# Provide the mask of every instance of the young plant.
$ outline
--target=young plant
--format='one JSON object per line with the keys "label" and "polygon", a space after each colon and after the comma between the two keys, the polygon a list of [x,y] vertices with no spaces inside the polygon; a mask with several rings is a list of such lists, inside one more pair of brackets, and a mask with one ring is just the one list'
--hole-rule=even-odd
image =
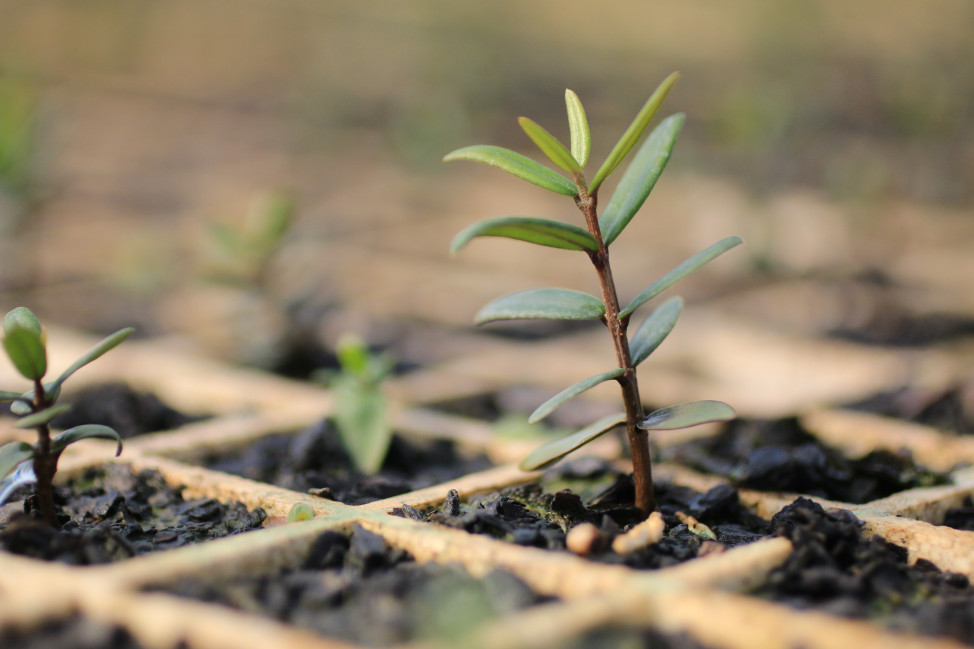
{"label": "young plant", "polygon": [[587,181],[584,171],[590,152],[590,132],[584,108],[574,91],[565,91],[571,144],[568,148],[541,126],[526,117],[518,118],[521,128],[546,156],[568,176],[513,151],[496,146],[478,145],[462,148],[447,155],[444,160],[468,160],[491,165],[552,192],[571,197],[584,219],[585,228],[568,223],[524,216],[509,216],[480,221],[456,235],[450,248],[454,253],[476,237],[498,236],[585,254],[593,265],[601,290],[601,299],[583,292],[561,288],[540,288],[507,295],[488,303],[474,318],[478,324],[511,319],[537,318],[574,320],[599,319],[606,327],[615,349],[617,367],[579,381],[543,403],[530,417],[536,422],[568,400],[601,383],[614,380],[620,385],[624,412],[601,419],[571,435],[539,447],[520,464],[523,470],[545,469],[573,451],[617,427],[625,425],[632,458],[637,506],[647,514],[655,508],[648,431],[677,429],[735,417],[732,407],[719,401],[698,401],[671,406],[645,415],[640,397],[636,369],[671,332],[684,305],[678,296],[662,302],[630,336],[630,322],[636,311],[667,288],[742,241],[736,236],[725,238],[682,262],[625,304],[619,300],[610,264],[609,247],[618,238],[645,201],[667,163],[685,117],[679,113],[663,120],[642,143],[599,216],[597,210],[600,187],[636,145],[679,76],[674,72],[655,90],[594,175]]}
{"label": "young plant", "polygon": [[118,433],[110,427],[92,424],[76,426],[53,436],[50,429],[51,421],[69,409],[69,404],[56,404],[63,382],[82,367],[95,360],[119,344],[134,331],[130,328],[123,329],[102,340],[72,364],[53,381],[43,382],[47,367],[46,335],[32,311],[20,306],[7,313],[3,321],[3,347],[17,371],[26,379],[33,382],[33,389],[24,393],[0,391],[0,402],[10,402],[11,413],[21,416],[16,424],[17,428],[34,430],[37,434],[37,442],[32,445],[22,442],[13,442],[0,446],[0,504],[18,487],[36,481],[36,497],[41,516],[49,524],[56,525],[56,512],[52,485],[60,455],[67,446],[82,439],[93,438],[111,439],[117,442],[116,456],[122,451],[122,442]]}
{"label": "young plant", "polygon": [[295,204],[291,196],[285,192],[275,191],[261,196],[253,202],[244,224],[238,227],[231,227],[223,223],[215,222],[209,226],[209,255],[207,272],[214,281],[246,288],[256,287],[263,290],[267,289],[271,264],[282,245],[294,222]]}
{"label": "young plant", "polygon": [[388,452],[392,439],[388,400],[382,389],[382,382],[394,367],[394,361],[388,356],[372,353],[358,336],[347,334],[340,339],[336,347],[340,370],[325,379],[333,390],[335,402],[333,417],[343,445],[357,469],[363,473],[371,475],[379,471]]}

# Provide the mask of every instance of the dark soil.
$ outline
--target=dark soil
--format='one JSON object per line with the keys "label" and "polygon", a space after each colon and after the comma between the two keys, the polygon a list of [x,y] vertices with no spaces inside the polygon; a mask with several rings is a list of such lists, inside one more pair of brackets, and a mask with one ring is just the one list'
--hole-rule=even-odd
{"label": "dark soil", "polygon": [[951,508],[946,511],[943,525],[959,530],[974,531],[974,502],[970,496],[967,496],[960,507]]}
{"label": "dark soil", "polygon": [[850,408],[911,421],[933,427],[945,432],[966,435],[974,435],[974,385],[959,384],[942,391],[933,392],[910,388],[905,388],[883,393],[846,406]]}
{"label": "dark soil", "polygon": [[123,383],[107,383],[94,386],[66,395],[64,402],[72,404],[71,410],[55,419],[51,425],[58,430],[84,424],[97,424],[113,427],[124,439],[146,433],[169,430],[207,418],[185,414],[174,409],[151,393],[138,391]]}
{"label": "dark soil", "polygon": [[974,591],[965,575],[942,572],[929,562],[922,560],[911,566],[907,565],[907,551],[878,537],[864,538],[860,532],[861,523],[849,512],[842,510],[827,512],[809,499],[801,498],[771,519],[776,534],[790,539],[796,547],[783,565],[771,573],[768,582],[757,594],[800,608],[815,608],[846,617],[874,619],[893,629],[932,635],[945,635],[969,644],[974,644]]}
{"label": "dark soil", "polygon": [[61,511],[60,529],[55,529],[30,515],[32,498],[24,502],[25,513],[13,515],[0,533],[0,548],[9,552],[41,559],[80,565],[108,563],[155,551],[173,548],[259,528],[267,515],[259,508],[249,513],[241,503],[225,505],[214,499],[183,500],[182,490],[168,487],[160,475],[152,470],[134,474],[122,464],[85,470],[81,477],[56,490],[56,498]]}
{"label": "dark soil", "polygon": [[709,649],[687,634],[675,634],[665,635],[653,630],[645,630],[616,627],[607,627],[590,630],[561,647],[561,649],[589,649],[593,648],[606,649],[635,649],[639,648],[650,649]]}
{"label": "dark soil", "polygon": [[458,565],[416,564],[407,552],[389,548],[380,536],[356,526],[350,537],[331,530],[318,537],[301,567],[269,575],[240,577],[228,582],[210,583],[199,579],[183,580],[168,590],[182,596],[218,603],[237,609],[260,614],[332,637],[369,645],[382,646],[423,638],[458,639],[485,619],[508,614],[543,601],[515,576],[497,570],[480,579],[475,579]]}
{"label": "dark soil", "polygon": [[492,466],[485,456],[466,457],[460,454],[452,442],[444,440],[415,440],[396,435],[379,474],[370,477],[357,471],[341,444],[337,431],[330,422],[324,421],[310,429],[294,435],[275,435],[263,438],[236,454],[207,458],[206,464],[209,468],[272,484],[299,492],[307,492],[348,504],[356,505],[386,498],[447,481]]}
{"label": "dark soil", "polygon": [[774,420],[739,419],[726,424],[721,433],[713,437],[697,440],[665,450],[663,457],[705,472],[724,476],[740,487],[769,491],[795,492],[847,503],[865,503],[911,488],[948,483],[948,477],[916,465],[909,455],[877,450],[859,459],[849,459],[839,451],[824,444],[803,428],[794,417]]}
{"label": "dark soil", "polygon": [[[134,639],[128,631],[119,627],[108,626],[78,617],[73,617],[68,619],[55,621],[25,630],[15,629],[0,630],[0,645],[5,649],[140,649],[144,647]],[[186,645],[181,643],[173,649],[184,649]]]}
{"label": "dark soil", "polygon": [[[634,504],[634,488],[631,477],[598,460],[588,458],[567,463],[546,473],[540,483],[506,489],[462,504],[454,491],[440,508],[423,513],[404,505],[395,513],[418,520],[424,520],[528,546],[564,551],[566,534],[575,525],[586,522],[596,525],[606,537],[606,547],[588,557],[594,560],[644,569],[662,568],[696,557],[706,545],[708,552],[757,540],[769,532],[769,522],[753,514],[740,504],[736,490],[728,485],[720,485],[703,494],[686,487],[657,483],[658,508],[663,515],[668,532],[658,544],[624,555],[616,554],[608,546],[612,538],[644,518]],[[716,537],[715,542],[694,534],[677,516],[677,512],[690,515],[711,529]]]}

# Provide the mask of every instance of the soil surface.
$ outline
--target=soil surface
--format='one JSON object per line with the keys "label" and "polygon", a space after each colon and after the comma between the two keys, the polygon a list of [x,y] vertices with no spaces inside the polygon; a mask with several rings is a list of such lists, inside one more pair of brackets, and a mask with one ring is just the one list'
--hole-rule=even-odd
{"label": "soil surface", "polygon": [[622,649],[709,649],[687,634],[679,634],[665,635],[653,630],[645,630],[614,627],[593,629],[572,640],[560,649],[589,649],[596,647],[603,649],[617,648]]}
{"label": "soil surface", "polygon": [[936,428],[943,432],[965,435],[974,435],[974,383],[954,385],[944,391],[927,391],[909,388],[879,394],[859,402],[848,404],[850,408],[911,421]]}
{"label": "soil surface", "polygon": [[207,417],[184,414],[169,406],[152,393],[138,391],[123,383],[106,383],[89,387],[65,396],[64,402],[72,405],[70,410],[53,421],[52,426],[57,429],[64,429],[83,424],[99,424],[114,428],[124,439],[147,433],[174,429],[188,423],[201,420]]}
{"label": "soil surface", "polygon": [[[10,629],[0,630],[0,645],[6,649],[140,649],[144,646],[139,643],[123,628],[103,625],[83,618],[77,617],[50,622],[41,626],[25,630]],[[173,649],[185,649],[185,644],[180,643]]]}
{"label": "soil surface", "polygon": [[907,565],[907,551],[878,537],[866,538],[860,532],[861,524],[849,511],[837,510],[826,512],[820,505],[801,497],[772,518],[775,533],[792,541],[796,548],[782,566],[772,572],[767,583],[757,594],[800,608],[816,608],[845,617],[874,619],[892,629],[909,631],[923,634],[948,636],[969,644],[974,644],[974,591],[965,575],[942,572],[929,562],[922,560],[913,565]]}
{"label": "soil surface", "polygon": [[947,475],[934,472],[914,463],[909,455],[877,450],[859,459],[849,459],[839,451],[824,444],[803,428],[794,417],[775,420],[739,419],[726,424],[718,435],[689,442],[663,451],[662,457],[702,471],[726,477],[738,486],[758,490],[800,493],[853,504],[866,503],[907,489],[949,483]]}
{"label": "soil surface", "polygon": [[[87,469],[80,477],[56,489],[56,499],[61,510],[60,529],[55,529],[32,516],[32,497],[21,504],[26,513],[13,513],[0,533],[0,548],[9,552],[46,560],[53,560],[80,565],[108,563],[159,550],[169,549],[260,528],[266,516],[260,508],[250,512],[240,503],[224,504],[214,499],[184,500],[181,489],[169,488],[157,472],[147,470],[134,475],[125,465],[113,465]],[[4,509],[15,510],[16,504],[12,503]]]}
{"label": "soil surface", "polygon": [[302,566],[282,573],[238,578],[228,582],[212,583],[197,579],[181,581],[168,590],[179,595],[221,604],[245,611],[257,613],[329,636],[369,645],[382,646],[422,638],[459,639],[479,623],[497,616],[509,614],[545,600],[529,589],[521,580],[507,572],[495,571],[480,579],[472,578],[460,565],[418,564],[404,551],[390,548],[381,537],[356,526],[350,536],[333,531],[325,532],[317,539]]}
{"label": "soil surface", "polygon": [[[567,531],[581,523],[590,523],[598,527],[604,539],[589,556],[593,560],[644,569],[661,568],[694,558],[701,553],[716,552],[761,538],[769,533],[769,522],[748,511],[739,501],[736,489],[726,484],[701,493],[689,488],[665,483],[657,483],[657,505],[665,520],[667,533],[659,543],[627,554],[618,554],[611,550],[611,540],[627,528],[645,518],[634,505],[634,488],[631,476],[600,460],[585,458],[567,463],[547,472],[539,483],[510,488],[463,504],[453,491],[440,508],[424,512],[405,506],[396,510],[399,515],[462,529],[472,533],[483,534],[522,545],[565,551]],[[714,534],[712,539],[690,530],[679,514],[689,515],[707,527]]]}
{"label": "soil surface", "polygon": [[299,492],[307,492],[351,505],[363,504],[444,482],[466,474],[490,468],[491,464],[485,456],[468,457],[460,454],[453,442],[442,440],[420,440],[394,436],[389,452],[379,474],[371,477],[358,472],[342,446],[337,430],[328,420],[297,434],[272,435],[261,439],[235,454],[208,458],[205,463],[209,468],[272,484]]}

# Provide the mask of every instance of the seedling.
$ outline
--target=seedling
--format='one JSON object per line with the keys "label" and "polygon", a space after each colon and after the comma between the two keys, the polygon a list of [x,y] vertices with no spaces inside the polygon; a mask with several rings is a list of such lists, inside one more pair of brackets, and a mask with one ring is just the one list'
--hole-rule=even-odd
{"label": "seedling", "polygon": [[394,361],[386,355],[372,353],[364,342],[358,336],[347,334],[339,340],[336,349],[340,370],[324,378],[333,390],[335,402],[333,417],[343,445],[358,470],[371,476],[379,471],[388,452],[392,439],[392,430],[389,418],[389,404],[382,388],[383,380],[394,368]]}
{"label": "seedling", "polygon": [[36,495],[41,516],[49,524],[56,525],[56,512],[52,485],[60,455],[67,446],[82,439],[93,438],[111,439],[117,441],[116,456],[122,451],[122,441],[118,433],[110,427],[92,424],[80,425],[64,431],[52,437],[50,422],[70,408],[69,404],[56,404],[64,381],[82,367],[95,360],[125,340],[134,330],[130,328],[120,330],[102,340],[79,358],[54,380],[49,382],[42,381],[47,372],[46,335],[35,315],[25,307],[18,307],[7,313],[3,321],[3,347],[17,371],[25,378],[33,382],[33,389],[24,393],[0,391],[0,402],[11,402],[11,412],[21,417],[16,424],[17,428],[34,430],[37,434],[37,442],[32,445],[21,441],[8,443],[0,447],[0,505],[4,502],[17,487],[36,481]]}
{"label": "seedling", "polygon": [[534,121],[522,116],[518,121],[527,135],[552,162],[567,173],[568,177],[516,152],[496,146],[478,145],[462,148],[447,155],[444,160],[467,160],[488,164],[555,193],[571,197],[584,218],[585,228],[563,222],[524,216],[510,216],[483,220],[460,232],[451,243],[454,253],[476,237],[497,236],[586,254],[594,267],[601,290],[601,300],[583,292],[561,288],[539,288],[507,295],[490,302],[474,318],[478,324],[511,319],[539,318],[574,320],[598,319],[606,326],[615,348],[617,367],[579,381],[540,405],[529,418],[536,422],[567,401],[602,382],[615,381],[620,385],[624,412],[601,419],[571,435],[539,447],[520,464],[525,471],[546,468],[578,448],[624,424],[632,456],[637,506],[646,514],[655,508],[648,431],[677,429],[735,417],[733,408],[719,401],[698,401],[671,406],[645,415],[640,397],[636,369],[671,332],[684,306],[681,298],[673,297],[660,304],[629,337],[629,324],[636,311],[667,288],[742,241],[736,236],[726,238],[685,260],[625,304],[619,300],[609,260],[609,246],[619,237],[645,201],[665,167],[685,119],[681,113],[665,118],[642,143],[600,215],[596,212],[600,187],[634,148],[677,79],[674,72],[655,90],[589,182],[583,173],[590,153],[590,132],[584,108],[576,93],[566,90],[570,148]]}
{"label": "seedling", "polygon": [[295,206],[293,199],[286,193],[278,191],[268,193],[253,202],[244,225],[235,228],[215,221],[209,228],[210,257],[207,270],[214,281],[246,288],[255,287],[266,290],[269,280],[270,265],[281,248],[294,220]]}

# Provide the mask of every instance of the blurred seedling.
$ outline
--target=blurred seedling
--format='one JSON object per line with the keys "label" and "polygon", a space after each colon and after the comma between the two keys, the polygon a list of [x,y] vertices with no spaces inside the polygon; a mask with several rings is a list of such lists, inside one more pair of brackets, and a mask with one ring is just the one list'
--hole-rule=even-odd
{"label": "blurred seedling", "polygon": [[333,420],[337,428],[342,443],[357,469],[363,473],[371,475],[379,471],[389,450],[393,435],[390,420],[390,405],[382,386],[384,380],[394,368],[395,362],[389,355],[372,352],[361,338],[353,334],[346,334],[340,338],[336,347],[336,354],[339,365],[338,370],[326,370],[317,372],[314,378],[332,387],[334,402]]}
{"label": "blurred seedling", "polygon": [[529,118],[519,117],[520,126],[541,151],[567,176],[512,150],[490,145],[468,146],[446,155],[445,161],[467,160],[488,164],[555,193],[570,197],[584,218],[585,228],[564,222],[525,216],[508,216],[481,221],[460,232],[451,243],[455,253],[476,237],[497,236],[585,254],[595,269],[601,291],[601,299],[587,293],[561,288],[539,288],[507,295],[488,303],[474,318],[478,324],[514,319],[600,320],[606,327],[614,347],[618,366],[575,383],[539,406],[529,419],[537,422],[563,403],[601,383],[614,380],[620,385],[624,412],[604,417],[575,433],[540,447],[520,463],[523,470],[543,469],[615,428],[625,426],[632,459],[637,505],[646,515],[655,509],[648,431],[678,429],[735,417],[732,407],[720,401],[697,401],[670,406],[645,415],[637,382],[637,366],[656,350],[675,325],[684,305],[681,298],[673,297],[661,303],[630,336],[630,321],[638,309],[680,280],[741,242],[740,237],[730,236],[697,253],[659,278],[627,303],[620,302],[609,261],[609,246],[619,237],[645,201],[666,166],[685,117],[679,113],[666,118],[645,138],[599,216],[597,209],[600,187],[638,143],[678,77],[674,72],[655,90],[590,180],[584,174],[591,146],[588,122],[582,103],[572,90],[565,91],[571,147],[564,146],[556,137]]}
{"label": "blurred seedling", "polygon": [[284,239],[290,230],[294,220],[295,206],[293,199],[286,193],[277,191],[264,195],[254,201],[243,224],[235,228],[220,222],[211,223],[209,227],[207,273],[212,280],[245,288],[266,288],[270,266]]}
{"label": "blurred seedling", "polygon": [[52,525],[57,525],[57,514],[53,494],[53,482],[60,455],[67,446],[83,439],[98,438],[117,441],[116,456],[122,451],[121,436],[110,427],[93,424],[78,425],[52,436],[50,422],[68,410],[70,405],[57,403],[64,382],[82,367],[95,360],[118,345],[134,332],[132,328],[122,329],[103,339],[73,363],[53,381],[43,381],[48,369],[47,362],[46,335],[35,315],[26,307],[17,307],[6,314],[3,321],[3,346],[12,364],[23,377],[33,383],[33,389],[23,393],[0,391],[0,402],[9,402],[11,412],[21,418],[15,424],[17,428],[35,430],[38,440],[32,445],[22,441],[11,442],[0,447],[0,505],[19,487],[31,483],[36,483],[37,506],[44,521]]}
{"label": "blurred seedling", "polygon": [[37,146],[37,119],[38,111],[36,98],[29,86],[10,77],[0,77],[0,231],[12,229],[21,222],[31,204],[37,197],[35,162]]}

